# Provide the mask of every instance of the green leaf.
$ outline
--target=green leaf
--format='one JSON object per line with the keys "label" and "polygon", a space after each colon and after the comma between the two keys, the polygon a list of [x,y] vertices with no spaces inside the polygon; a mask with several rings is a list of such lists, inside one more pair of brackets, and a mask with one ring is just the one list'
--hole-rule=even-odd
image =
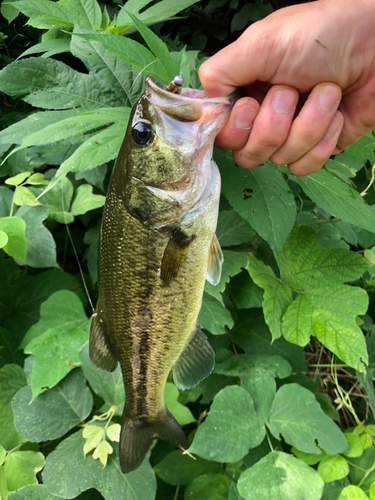
{"label": "green leaf", "polygon": [[181,427],[183,426],[196,421],[196,420],[189,409],[178,402],[179,391],[176,386],[172,383],[167,383],[165,388],[165,392],[164,397],[166,406],[172,414]]}
{"label": "green leaf", "polygon": [[346,457],[357,457],[361,456],[364,450],[363,449],[359,436],[348,432],[344,432],[346,433],[344,434],[349,446],[349,450],[348,451],[343,453]]}
{"label": "green leaf", "polygon": [[75,216],[84,214],[89,211],[103,206],[105,202],[105,196],[93,194],[93,190],[92,186],[88,184],[85,184],[78,187],[75,194],[71,208],[71,213]]}
{"label": "green leaf", "polygon": [[363,373],[356,372],[358,380],[365,390],[368,398],[368,402],[372,411],[373,415],[375,415],[375,395],[374,386],[372,378],[372,373],[370,368],[364,365],[363,369]]}
{"label": "green leaf", "polygon": [[322,500],[337,500],[341,492],[349,482],[347,478],[343,478],[345,479],[334,481],[329,483],[325,483],[324,487],[324,491],[323,495]]}
{"label": "green leaf", "polygon": [[301,347],[291,344],[282,338],[273,341],[268,327],[265,323],[263,313],[258,310],[250,310],[239,311],[238,317],[233,329],[232,328],[233,339],[236,344],[247,353],[252,354],[261,354],[278,355],[287,360],[292,367],[294,371],[300,372],[307,371],[305,356]]}
{"label": "green leaf", "polygon": [[255,411],[253,400],[250,395],[244,388],[237,386],[228,386],[219,392],[215,397],[210,409],[210,413],[204,422],[198,428],[191,446],[189,452],[194,453],[208,460],[213,460],[221,462],[234,462],[239,460],[248,453],[249,448],[253,448],[260,444],[265,435],[265,430],[260,418]]}
{"label": "green leaf", "polygon": [[338,500],[368,500],[368,497],[363,490],[358,487],[354,485],[349,485],[342,490]]}
{"label": "green leaf", "polygon": [[241,354],[234,356],[215,366],[214,372],[218,374],[224,374],[228,376],[236,376],[241,378],[242,385],[250,394],[253,400],[255,409],[258,415],[265,421],[267,420],[276,391],[275,377],[284,378],[289,376],[292,371],[288,362],[279,356]]}
{"label": "green leaf", "polygon": [[85,343],[80,352],[80,357],[82,364],[82,369],[87,380],[92,388],[108,405],[116,407],[116,412],[121,415],[125,400],[125,396],[121,369],[119,365],[114,372],[107,372],[95,366],[89,358],[89,344]]}
{"label": "green leaf", "polygon": [[348,444],[343,434],[337,426],[321,409],[319,404],[311,392],[297,384],[286,384],[281,387],[276,394],[270,413],[268,425],[273,435],[280,440],[280,433],[287,443],[306,453],[311,453],[318,454],[323,450],[328,454],[334,454],[343,452],[348,450]]}
{"label": "green leaf", "polygon": [[11,217],[4,217],[0,218],[0,229],[6,233],[7,239],[6,244],[2,247],[5,252],[12,257],[16,258],[24,263],[26,262],[27,248],[27,242],[25,237],[26,225],[25,221],[18,217],[13,216]]}
{"label": "green leaf", "polygon": [[14,420],[11,403],[16,392],[26,384],[25,374],[20,366],[13,364],[7,364],[0,369],[0,443],[5,449],[10,450],[14,448],[20,444],[22,440],[14,425]]}
{"label": "green leaf", "polygon": [[96,29],[100,26],[102,17],[100,6],[96,0],[69,0],[68,4],[70,8],[71,14],[74,18],[74,23],[79,25],[82,29]]}
{"label": "green leaf", "polygon": [[63,289],[78,290],[80,286],[74,277],[57,270],[51,270],[34,275],[27,274],[16,265],[13,260],[0,256],[0,273],[3,284],[0,288],[0,344],[4,346],[1,352],[0,366],[13,361],[22,365],[24,357],[19,347],[24,335],[31,326],[38,321],[40,304],[56,291]]}
{"label": "green leaf", "polygon": [[36,475],[44,467],[45,458],[41,453],[32,451],[17,451],[9,454],[3,466],[8,491],[14,491],[28,484],[39,484]]}
{"label": "green leaf", "polygon": [[238,245],[240,244],[249,242],[255,234],[255,232],[247,222],[234,210],[219,211],[218,223],[216,233],[216,234],[222,247]]}
{"label": "green leaf", "polygon": [[[173,61],[169,61],[169,52],[167,47],[165,43],[146,26],[146,25],[130,12],[128,13],[136,28],[146,43],[149,48],[156,58],[163,60],[165,64]],[[173,72],[173,67],[171,69]]]}
{"label": "green leaf", "polygon": [[[68,26],[73,26],[68,7],[60,2],[59,3],[53,2],[53,3],[47,0],[19,0],[10,4],[18,9],[29,18],[33,18],[37,19],[37,24],[33,23],[33,19],[28,22],[38,28],[47,28],[52,27],[59,23]],[[8,4],[5,0],[4,5]]]}
{"label": "green leaf", "polygon": [[40,205],[40,202],[38,202],[32,192],[27,188],[23,186],[19,186],[15,191],[13,200],[16,205],[21,206],[27,205],[30,206],[36,206]]}
{"label": "green leaf", "polygon": [[206,281],[205,288],[205,292],[209,294],[214,297],[222,303],[222,298],[221,294],[224,290],[226,285],[229,281],[230,277],[240,273],[242,268],[247,268],[248,258],[247,253],[242,251],[239,252],[230,250],[224,250],[223,253],[224,257],[224,261],[222,266],[222,270],[220,282],[215,286]]}
{"label": "green leaf", "polygon": [[24,206],[18,210],[16,216],[26,221],[26,229],[25,234],[27,245],[26,263],[30,266],[38,268],[53,267],[57,267],[56,258],[56,245],[51,233],[44,225],[43,222],[48,216],[48,211],[47,207],[41,206],[34,207]]}
{"label": "green leaf", "polygon": [[81,370],[78,369],[73,371],[57,385],[52,389],[41,394],[37,398],[32,401],[32,392],[29,386],[24,387],[16,394],[15,399],[12,405],[14,416],[15,426],[22,437],[31,442],[41,442],[59,438],[86,418],[91,411],[93,399]]}
{"label": "green leaf", "polygon": [[[375,470],[373,470],[373,466],[375,462],[375,447],[371,445],[371,446],[364,450],[363,454],[357,458],[350,458],[350,484],[361,484],[361,488],[362,488],[366,491],[368,491],[370,487],[375,481]],[[367,437],[371,439],[369,435],[364,435]]]}
{"label": "green leaf", "polygon": [[249,259],[248,270],[251,277],[258,286],[264,289],[263,300],[262,304],[265,320],[271,331],[273,341],[281,336],[281,319],[288,307],[293,302],[292,294],[290,288],[279,279],[275,275],[271,268],[255,258],[252,254],[249,254]]}
{"label": "green leaf", "polygon": [[318,466],[318,472],[321,477],[325,483],[337,480],[346,477],[349,473],[349,467],[348,463],[345,458],[338,455],[334,455],[323,458],[320,462]]}
{"label": "green leaf", "polygon": [[368,262],[360,254],[342,249],[323,249],[319,248],[319,242],[314,230],[306,226],[300,226],[294,228],[284,245],[281,255],[281,274],[283,281],[292,287],[297,289],[318,288],[333,284],[340,284],[358,279],[370,267]]}
{"label": "green leaf", "polygon": [[231,301],[233,302],[237,309],[258,308],[262,307],[263,292],[262,288],[258,287],[250,277],[248,271],[244,270],[242,272],[232,278],[226,287],[224,297],[228,296]]}
{"label": "green leaf", "polygon": [[43,205],[47,206],[49,213],[49,218],[53,219],[60,223],[68,224],[74,221],[74,216],[69,211],[73,194],[73,186],[70,180],[66,178],[64,178],[54,183],[52,188],[39,197],[39,199]]}
{"label": "green leaf", "polygon": [[230,329],[234,323],[230,313],[222,304],[219,300],[204,292],[201,309],[198,317],[198,321],[204,329],[208,330],[214,335],[219,335],[225,333],[227,325]]}
{"label": "green leaf", "polygon": [[220,169],[222,180],[222,192],[232,206],[257,232],[271,247],[276,253],[280,251],[284,242],[291,230],[296,216],[296,207],[293,195],[281,173],[276,167],[265,165],[253,170],[247,170],[235,166],[233,160],[229,159],[228,153],[219,152],[215,155]]}
{"label": "green leaf", "polygon": [[323,490],[323,482],[315,470],[309,467],[301,461],[282,452],[274,451],[263,458],[253,466],[242,473],[238,482],[238,490],[241,496],[246,500],[291,500],[320,500]]}
{"label": "green leaf", "polygon": [[322,458],[326,456],[326,454],[322,452],[322,453],[317,454],[311,453],[306,453],[299,450],[293,447],[292,446],[291,451],[297,458],[301,460],[308,465],[316,465]]}
{"label": "green leaf", "polygon": [[301,186],[306,195],[322,209],[329,214],[344,221],[358,226],[372,232],[375,232],[375,211],[371,209],[362,196],[353,188],[341,180],[334,174],[323,169],[311,175],[304,177],[297,177],[289,175],[292,180]]}
{"label": "green leaf", "polygon": [[196,500],[200,500],[204,498],[212,500],[228,500],[229,490],[232,483],[228,476],[221,474],[203,474],[193,480],[191,484],[185,489],[185,498]]}
{"label": "green leaf", "polygon": [[[31,377],[31,386],[33,399],[45,390],[53,387],[69,373],[74,368],[74,364],[79,362],[79,351],[88,338],[88,321],[82,305],[79,299],[73,292],[67,291],[60,291],[52,295],[44,305],[40,322],[48,328],[45,331],[31,340],[25,347],[25,353],[34,355],[35,361]],[[65,322],[70,323],[69,326],[60,321],[49,328],[49,320],[44,318],[44,311],[48,310],[50,315],[52,311],[56,314],[58,309],[65,301],[73,303],[73,309],[67,318],[63,311],[59,318],[66,318]],[[49,369],[53,366],[54,370]]]}
{"label": "green leaf", "polygon": [[152,2],[149,0],[143,0],[140,2],[137,0],[128,0],[119,13],[117,20],[117,26],[130,25],[134,24],[128,14],[129,12],[135,15],[146,24],[152,24],[171,19],[176,14],[186,8],[198,2],[200,0],[181,0],[177,3],[172,0],[162,0],[147,9],[143,8]]}
{"label": "green leaf", "polygon": [[[0,248],[2,248],[6,246],[9,240],[7,233],[0,229]],[[26,253],[24,259],[24,261],[26,257]],[[0,220],[0,225],[1,223],[1,218]]]}
{"label": "green leaf", "polygon": [[8,500],[55,500],[58,498],[50,493],[45,486],[41,484],[35,485],[28,485],[23,487],[15,492],[11,492],[8,496]]}
{"label": "green leaf", "polygon": [[24,101],[36,107],[47,109],[60,109],[81,108],[87,111],[110,106],[116,107],[117,103],[106,87],[94,76],[77,72],[62,62],[53,59],[37,58],[32,57],[7,65],[0,73],[0,90],[13,97],[22,97]]}
{"label": "green leaf", "polygon": [[195,478],[204,474],[216,474],[220,473],[222,469],[222,465],[216,462],[209,462],[197,456],[195,461],[192,458],[178,450],[179,451],[174,451],[165,456],[154,468],[154,470],[159,477],[168,484],[176,485],[189,485]]}
{"label": "green leaf", "polygon": [[31,172],[22,172],[13,177],[11,177],[5,180],[5,184],[13,186],[17,186],[23,183],[31,174]]}
{"label": "green leaf", "polygon": [[19,57],[23,57],[29,55],[40,53],[45,53],[41,57],[47,58],[53,55],[58,54],[65,52],[70,52],[70,38],[58,38],[51,40],[47,40],[32,46],[22,53]]}
{"label": "green leaf", "polygon": [[[83,450],[84,440],[82,436],[82,431],[78,431],[63,441],[47,456],[46,463],[42,476],[44,484],[52,494],[65,498],[74,498],[82,492],[92,488],[98,489],[106,500],[118,500],[124,498],[128,500],[139,500],[154,498],[156,491],[156,483],[154,475],[147,458],[139,468],[129,474],[123,475],[119,467],[118,454],[118,444],[113,445],[114,453],[109,456],[107,466],[103,469],[101,463],[93,459],[91,454],[84,458]],[[68,462],[65,457],[69,457]]]}

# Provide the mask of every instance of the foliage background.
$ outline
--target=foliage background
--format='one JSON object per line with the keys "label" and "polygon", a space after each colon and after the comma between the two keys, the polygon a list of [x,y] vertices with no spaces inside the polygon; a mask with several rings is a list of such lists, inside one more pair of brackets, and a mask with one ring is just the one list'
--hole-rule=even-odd
{"label": "foliage background", "polygon": [[375,499],[374,395],[375,354],[373,314],[375,222],[373,186],[375,142],[373,132],[328,162],[320,172],[302,179],[291,176],[286,168],[268,164],[249,172],[236,167],[227,152],[214,152],[224,181],[217,234],[225,255],[222,279],[216,288],[207,283],[199,319],[216,353],[215,371],[195,388],[179,392],[171,382],[167,384],[166,403],[189,437],[193,459],[164,442],[157,442],[139,470],[125,476],[119,471],[117,441],[124,396],[119,368],[112,375],[95,368],[88,358],[87,344],[91,310],[66,228],[72,236],[91,299],[97,296],[96,256],[101,212],[112,166],[124,134],[130,109],[143,90],[144,68],[165,85],[183,68],[185,79],[198,88],[197,68],[202,60],[235,39],[245,27],[290,2],[222,0],[190,1],[109,1],[98,3],[94,0],[7,0],[1,4],[1,43],[0,222],[0,497],[5,500],[99,499],[162,499],[331,500]]}

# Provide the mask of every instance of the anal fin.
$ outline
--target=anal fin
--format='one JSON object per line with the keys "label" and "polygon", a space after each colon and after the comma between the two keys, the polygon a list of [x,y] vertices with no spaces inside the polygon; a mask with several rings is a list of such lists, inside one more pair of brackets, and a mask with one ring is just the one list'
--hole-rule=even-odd
{"label": "anal fin", "polygon": [[211,243],[209,251],[208,266],[206,274],[206,279],[214,286],[218,284],[220,280],[222,268],[222,264],[224,259],[222,251],[220,245],[216,236],[214,233]]}
{"label": "anal fin", "polygon": [[95,365],[110,372],[115,371],[117,364],[117,360],[113,354],[109,340],[105,330],[105,326],[100,305],[98,300],[95,313],[93,316],[91,325],[89,343],[89,354],[90,358]]}
{"label": "anal fin", "polygon": [[173,376],[175,384],[179,389],[186,390],[196,385],[210,374],[213,369],[215,360],[215,355],[213,350],[206,337],[197,325],[195,334],[189,343],[182,352],[173,369]]}
{"label": "anal fin", "polygon": [[165,285],[169,285],[177,276],[185,262],[190,244],[193,240],[195,236],[188,236],[179,229],[177,228],[172,233],[163,255],[160,272],[161,279]]}

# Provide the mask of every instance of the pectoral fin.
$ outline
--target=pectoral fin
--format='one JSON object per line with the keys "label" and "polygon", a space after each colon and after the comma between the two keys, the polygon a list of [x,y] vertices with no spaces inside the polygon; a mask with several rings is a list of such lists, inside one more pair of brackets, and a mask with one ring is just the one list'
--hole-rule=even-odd
{"label": "pectoral fin", "polygon": [[195,335],[181,354],[173,369],[173,376],[175,384],[179,389],[186,390],[196,385],[210,374],[214,366],[215,356],[214,352],[206,337],[197,325]]}
{"label": "pectoral fin", "polygon": [[107,334],[106,334],[104,321],[102,317],[102,312],[98,301],[96,308],[96,311],[92,319],[89,342],[89,352],[90,358],[95,365],[110,372],[115,371],[117,364],[117,360],[113,354]]}
{"label": "pectoral fin", "polygon": [[220,280],[222,268],[222,264],[224,259],[222,251],[220,245],[216,236],[214,233],[211,243],[209,252],[208,265],[206,276],[207,281],[208,281],[213,285],[217,285]]}
{"label": "pectoral fin", "polygon": [[188,236],[179,229],[175,229],[172,233],[169,241],[163,255],[160,272],[161,279],[165,285],[169,285],[177,276],[185,262],[190,244],[193,240],[195,236]]}

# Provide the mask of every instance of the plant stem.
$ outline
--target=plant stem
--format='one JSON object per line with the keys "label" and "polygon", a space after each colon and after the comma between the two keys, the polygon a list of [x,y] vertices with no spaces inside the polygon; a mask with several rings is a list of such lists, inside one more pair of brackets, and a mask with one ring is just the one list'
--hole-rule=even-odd
{"label": "plant stem", "polygon": [[177,500],[179,492],[180,486],[181,485],[178,485],[175,492],[174,499],[175,500]]}

